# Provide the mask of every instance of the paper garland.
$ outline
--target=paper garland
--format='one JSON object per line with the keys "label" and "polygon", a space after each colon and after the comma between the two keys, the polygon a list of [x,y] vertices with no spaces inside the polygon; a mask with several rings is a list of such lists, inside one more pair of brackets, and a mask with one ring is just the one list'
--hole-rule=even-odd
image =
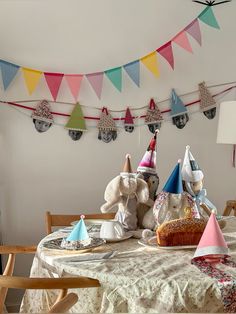
{"label": "paper garland", "polygon": [[192,37],[201,45],[202,42],[201,33],[199,22],[200,21],[214,28],[219,29],[219,25],[215,17],[211,6],[207,6],[194,20],[169,41],[160,47],[145,56],[121,66],[95,73],[79,74],[50,73],[24,67],[2,60],[0,60],[0,65],[4,90],[8,88],[14,79],[19,69],[22,69],[24,80],[29,94],[32,94],[37,87],[37,86],[43,73],[46,81],[46,82],[52,96],[53,100],[57,100],[58,93],[64,76],[73,97],[77,101],[83,77],[86,77],[97,96],[100,100],[103,86],[104,73],[113,86],[120,92],[122,91],[122,69],[137,87],[140,87],[140,64],[142,64],[156,77],[160,76],[158,65],[158,59],[159,55],[165,59],[174,71],[174,64],[173,43],[185,50],[192,53],[192,48],[188,38],[188,34]]}

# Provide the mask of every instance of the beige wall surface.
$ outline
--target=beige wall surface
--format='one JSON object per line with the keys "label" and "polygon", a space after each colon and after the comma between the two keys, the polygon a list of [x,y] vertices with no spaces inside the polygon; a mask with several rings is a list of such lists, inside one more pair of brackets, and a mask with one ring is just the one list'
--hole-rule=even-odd
{"label": "beige wall surface", "polygon": [[[47,133],[40,134],[35,130],[31,118],[15,109],[6,105],[0,105],[0,198],[2,239],[4,243],[36,243],[45,235],[44,216],[45,210],[66,213],[87,213],[98,210],[104,201],[103,196],[106,185],[121,170],[125,154],[129,152],[132,156],[132,165],[135,170],[152,136],[146,126],[137,127],[131,135],[119,128],[117,140],[108,144],[103,143],[97,139],[97,130],[94,123],[88,122],[89,131],[77,142],[72,142],[63,126],[54,125]],[[79,73],[90,73],[115,67],[136,59],[152,51],[166,42],[189,23],[203,10],[202,6],[189,0],[131,0],[127,1],[103,0],[98,1],[86,0],[33,0],[0,1],[0,35],[1,41],[0,58],[24,66],[50,72]],[[204,80],[209,85],[235,81],[236,57],[236,43],[234,37],[236,29],[236,0],[228,4],[214,7],[214,11],[221,28],[217,30],[201,23],[203,46],[199,46],[194,39],[190,38],[194,53],[189,53],[174,44],[175,66],[174,72],[162,57],[159,61],[161,75],[158,80],[142,66],[141,73],[141,87],[137,88],[125,74],[124,76],[124,89],[120,94],[105,77],[101,101],[98,99],[86,80],[81,84],[80,103],[92,107],[107,106],[111,109],[123,109],[127,106],[140,107],[148,104],[150,97],[154,97],[156,101],[169,97],[172,86],[180,94],[196,90],[198,83]],[[201,113],[190,114],[190,120],[184,129],[179,130],[170,122],[164,122],[158,137],[157,152],[157,170],[160,177],[160,191],[177,160],[183,157],[186,145],[190,144],[191,150],[204,172],[209,199],[222,211],[227,199],[235,199],[236,170],[231,167],[231,146],[216,144],[218,113],[214,120],[209,120]],[[19,73],[6,93],[1,86],[1,99],[9,100],[52,99],[43,78],[33,96],[28,95],[21,74]],[[72,102],[74,101],[64,81],[58,96],[58,100]],[[68,105],[51,104],[53,109],[70,114],[72,107]],[[217,101],[236,98],[234,90],[225,97],[218,97]],[[185,102],[198,98],[198,92],[188,97],[182,97]],[[84,113],[98,116],[99,112],[91,109],[84,109]],[[159,105],[162,110],[167,109],[170,103],[166,102]],[[65,123],[66,119],[55,117],[57,123]],[[197,105],[192,107],[191,111],[199,110]],[[221,87],[210,91],[222,91]]]}

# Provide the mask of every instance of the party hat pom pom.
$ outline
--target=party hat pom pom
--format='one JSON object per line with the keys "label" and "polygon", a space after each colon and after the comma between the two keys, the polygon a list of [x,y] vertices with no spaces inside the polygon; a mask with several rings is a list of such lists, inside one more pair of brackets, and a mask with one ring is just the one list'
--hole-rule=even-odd
{"label": "party hat pom pom", "polygon": [[128,158],[131,159],[131,155],[130,154],[126,154],[125,158],[128,159]]}
{"label": "party hat pom pom", "polygon": [[215,208],[213,208],[211,212],[214,214],[216,214],[217,213]]}
{"label": "party hat pom pom", "polygon": [[86,216],[82,214],[80,217],[82,219],[86,218],[84,217]]}
{"label": "party hat pom pom", "polygon": [[189,150],[190,148],[189,144],[188,146],[187,144],[186,149]]}
{"label": "party hat pom pom", "polygon": [[178,163],[181,163],[182,160],[180,159],[178,159]]}

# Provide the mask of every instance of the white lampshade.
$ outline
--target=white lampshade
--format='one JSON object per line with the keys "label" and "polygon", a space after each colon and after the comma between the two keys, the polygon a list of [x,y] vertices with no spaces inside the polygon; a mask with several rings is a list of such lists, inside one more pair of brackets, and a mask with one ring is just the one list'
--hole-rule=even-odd
{"label": "white lampshade", "polygon": [[217,143],[230,144],[236,144],[236,101],[225,101],[220,104],[219,119],[218,124],[217,139]]}

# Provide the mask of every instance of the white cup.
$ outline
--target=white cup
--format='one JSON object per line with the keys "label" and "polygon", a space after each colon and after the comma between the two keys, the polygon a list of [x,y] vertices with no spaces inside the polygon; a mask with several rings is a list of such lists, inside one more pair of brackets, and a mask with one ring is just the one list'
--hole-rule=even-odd
{"label": "white cup", "polygon": [[100,233],[100,237],[106,239],[118,239],[123,237],[125,233],[124,229],[122,225],[119,221],[111,220],[109,221],[104,221],[101,226]]}

